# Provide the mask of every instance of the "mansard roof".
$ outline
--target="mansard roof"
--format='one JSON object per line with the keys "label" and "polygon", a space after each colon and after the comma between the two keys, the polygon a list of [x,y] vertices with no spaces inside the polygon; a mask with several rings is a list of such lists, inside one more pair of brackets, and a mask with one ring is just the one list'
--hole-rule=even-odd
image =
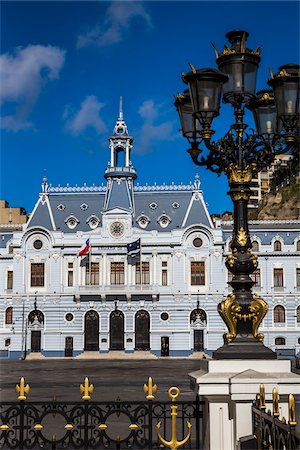
{"label": "mansard roof", "polygon": [[[188,227],[193,224],[202,224],[212,228],[212,223],[204,202],[199,186],[191,183],[187,185],[148,185],[144,186],[138,185],[134,187],[134,196],[135,208],[133,220],[133,226],[139,226],[136,222],[139,217],[145,215],[150,219],[146,231],[156,230],[162,232]],[[61,230],[67,233],[91,230],[88,221],[91,216],[96,216],[101,221],[104,210],[104,204],[106,192],[106,186],[58,187],[47,186],[36,205],[27,226],[40,226],[52,230]],[[159,220],[168,217],[167,225],[161,226]],[[116,207],[121,207],[121,203],[116,191]],[[68,220],[77,222],[73,228],[68,225]],[[129,209],[127,204],[124,209]]]}

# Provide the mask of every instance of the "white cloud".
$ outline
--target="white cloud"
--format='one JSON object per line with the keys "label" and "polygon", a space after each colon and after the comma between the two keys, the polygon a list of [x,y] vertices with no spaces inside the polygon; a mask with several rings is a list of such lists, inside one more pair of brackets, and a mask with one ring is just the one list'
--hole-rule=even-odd
{"label": "white cloud", "polygon": [[140,2],[124,1],[113,1],[107,9],[103,25],[98,24],[85,34],[78,35],[77,46],[79,48],[90,45],[95,45],[101,47],[117,43],[122,40],[125,32],[129,27],[133,18],[142,18],[148,25],[151,25],[151,20],[149,15]]}
{"label": "white cloud", "polygon": [[144,120],[144,122],[141,127],[138,134],[137,143],[136,148],[139,153],[146,153],[151,150],[150,148],[155,142],[160,141],[170,141],[176,138],[176,131],[174,131],[174,121],[164,121],[160,123],[156,124],[154,123],[158,117],[162,117],[163,111],[162,105],[156,105],[152,100],[148,100],[143,102],[138,111],[140,115]]}
{"label": "white cloud", "polygon": [[0,94],[0,104],[9,108],[14,107],[14,114],[6,115],[1,118],[1,127],[11,131],[17,131],[31,127],[32,123],[28,120],[42,88],[47,81],[57,79],[65,60],[65,52],[57,47],[37,45],[30,45],[25,48],[18,47],[13,56],[7,53],[0,55],[0,81],[1,85]]}
{"label": "white cloud", "polygon": [[104,123],[99,114],[100,110],[103,108],[104,104],[98,101],[97,97],[93,95],[90,95],[81,103],[80,108],[76,113],[72,113],[69,106],[66,107],[62,117],[67,120],[66,126],[66,130],[70,132],[75,136],[82,134],[87,128],[92,128],[96,130],[99,134],[107,131],[106,125]]}

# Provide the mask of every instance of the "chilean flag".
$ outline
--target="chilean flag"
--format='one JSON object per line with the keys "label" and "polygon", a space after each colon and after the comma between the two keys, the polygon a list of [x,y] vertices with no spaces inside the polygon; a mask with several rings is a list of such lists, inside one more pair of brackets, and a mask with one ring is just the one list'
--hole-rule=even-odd
{"label": "chilean flag", "polygon": [[86,244],[83,244],[81,248],[77,254],[77,256],[82,256],[87,255],[90,251],[90,239],[87,239],[85,243]]}

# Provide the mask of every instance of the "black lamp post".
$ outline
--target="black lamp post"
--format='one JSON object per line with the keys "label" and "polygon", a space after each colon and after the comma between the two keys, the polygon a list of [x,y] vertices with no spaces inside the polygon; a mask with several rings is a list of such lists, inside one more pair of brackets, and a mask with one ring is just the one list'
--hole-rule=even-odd
{"label": "black lamp post", "polygon": [[[253,50],[246,48],[247,32],[237,30],[226,34],[232,47],[225,46],[221,54],[215,49],[219,71],[215,69],[205,69],[197,70],[191,65],[192,71],[181,76],[183,80],[189,87],[190,100],[187,90],[183,96],[177,95],[175,102],[180,118],[183,136],[187,138],[191,146],[188,151],[196,165],[201,165],[218,174],[224,173],[228,176],[230,190],[229,194],[234,202],[234,225],[230,247],[231,253],[226,260],[226,267],[234,275],[230,284],[234,290],[218,306],[218,310],[228,329],[225,344],[213,353],[215,359],[275,359],[277,354],[263,345],[263,334],[257,331],[269,307],[264,299],[252,292],[253,282],[250,275],[255,271],[258,265],[257,256],[251,253],[251,243],[248,224],[248,203],[251,193],[251,181],[257,173],[271,164],[276,154],[297,152],[299,148],[299,94],[300,66],[291,64],[280,67],[279,73],[272,76],[268,83],[273,88],[255,93],[257,72],[260,60],[260,48]],[[214,132],[211,128],[214,118],[219,115],[221,96],[224,102],[232,105],[235,117],[235,123],[231,125],[225,136],[216,142],[211,140]],[[252,111],[256,127],[255,131],[245,131],[248,126],[244,121],[245,107]],[[202,156],[201,142],[209,151],[206,156]]]}

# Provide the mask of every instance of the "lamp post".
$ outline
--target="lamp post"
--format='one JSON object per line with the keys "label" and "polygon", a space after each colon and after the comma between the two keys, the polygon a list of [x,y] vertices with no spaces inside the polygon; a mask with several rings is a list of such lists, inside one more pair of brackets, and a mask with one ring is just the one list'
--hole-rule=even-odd
{"label": "lamp post", "polygon": [[[272,74],[268,84],[271,88],[256,93],[256,79],[260,58],[260,47],[253,51],[246,47],[248,32],[236,30],[226,34],[231,46],[226,46],[220,55],[215,47],[218,69],[205,69],[197,70],[191,65],[191,71],[181,77],[190,89],[182,95],[178,94],[175,100],[175,105],[178,111],[183,136],[187,138],[191,146],[188,151],[196,165],[203,166],[219,175],[223,172],[227,175],[230,189],[229,194],[234,204],[234,224],[230,246],[231,252],[225,263],[228,270],[234,275],[230,284],[234,290],[218,306],[218,311],[227,326],[226,343],[213,353],[215,359],[275,359],[277,354],[263,345],[263,334],[257,331],[269,307],[264,299],[252,292],[253,281],[250,276],[258,266],[257,256],[251,253],[251,243],[248,224],[248,203],[251,193],[251,181],[257,173],[271,164],[276,154],[297,152],[299,148],[299,94],[300,66],[292,64],[281,66],[277,74]],[[221,99],[232,106],[235,120],[224,137],[215,142],[211,139],[215,131],[211,128],[215,117],[219,115]],[[244,121],[247,109],[253,113],[256,130],[247,130],[248,126]],[[200,144],[205,146],[209,152],[203,157]]]}

